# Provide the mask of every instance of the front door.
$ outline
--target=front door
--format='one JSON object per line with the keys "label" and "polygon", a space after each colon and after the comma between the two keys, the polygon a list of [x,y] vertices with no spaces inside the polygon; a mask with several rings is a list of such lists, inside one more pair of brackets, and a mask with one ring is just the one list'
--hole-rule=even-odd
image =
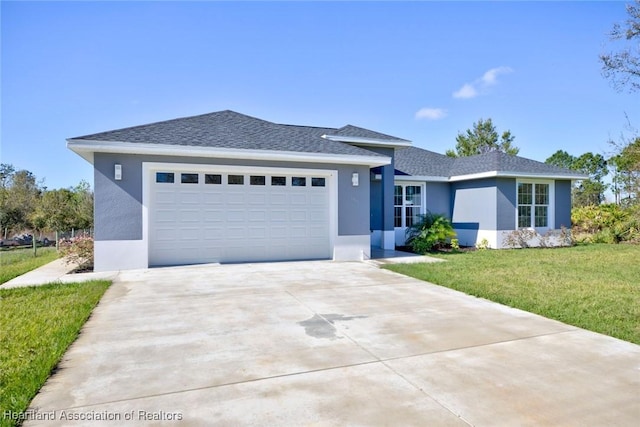
{"label": "front door", "polygon": [[395,242],[396,246],[401,246],[405,245],[406,239],[406,232],[407,228],[412,226],[418,219],[418,215],[425,213],[424,206],[425,202],[424,193],[424,188],[422,185],[413,183],[397,183],[394,188],[394,216]]}

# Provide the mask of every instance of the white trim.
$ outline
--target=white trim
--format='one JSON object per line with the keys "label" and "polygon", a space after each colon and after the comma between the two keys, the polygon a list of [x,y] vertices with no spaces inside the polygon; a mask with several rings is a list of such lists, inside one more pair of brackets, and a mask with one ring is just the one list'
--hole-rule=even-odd
{"label": "white trim", "polygon": [[452,182],[488,178],[495,177],[518,178],[544,179],[573,180],[580,180],[588,178],[587,176],[579,174],[571,175],[564,175],[549,173],[538,173],[516,172],[504,172],[492,171],[490,172],[485,172],[472,174],[451,176],[448,181]]}
{"label": "white trim", "polygon": [[333,141],[357,144],[358,145],[362,145],[384,147],[411,147],[412,143],[409,141],[405,141],[382,139],[375,138],[357,137],[350,136],[332,135],[326,134],[321,137]]}
{"label": "white trim", "polygon": [[115,141],[96,141],[77,139],[69,139],[67,143],[67,147],[88,161],[93,164],[93,153],[143,154],[149,155],[219,158],[251,160],[262,160],[296,162],[365,165],[373,167],[391,164],[391,158],[384,156],[346,155],[322,153],[313,153],[270,150],[253,150],[212,147],[184,146],[142,143],[135,143]]}
{"label": "white trim", "polygon": [[[293,174],[326,176],[328,178],[329,202],[329,243],[330,253],[335,254],[335,248],[338,237],[338,170],[292,168],[280,167],[258,167],[223,165],[213,165],[182,163],[142,162],[142,183],[143,187],[142,208],[142,217],[143,237],[141,241],[145,248],[146,268],[149,264],[149,206],[151,195],[151,172],[158,171],[181,171],[206,172],[212,170],[224,173],[234,172],[241,173],[280,174],[289,175]],[[367,236],[367,248],[369,248],[369,236]]]}
{"label": "white trim", "polygon": [[382,230],[381,233],[381,248],[387,250],[394,250],[395,248],[395,230]]}
{"label": "white trim", "polygon": [[449,178],[445,177],[435,176],[429,176],[407,175],[394,175],[394,182],[405,181],[410,181],[433,182],[449,182]]}
{"label": "white trim", "polygon": [[371,258],[371,239],[369,235],[356,235],[352,236],[337,236],[335,242],[332,252],[334,261],[359,261],[366,260]]}
{"label": "white trim", "polygon": [[148,268],[148,247],[143,240],[96,240],[94,243],[94,271],[98,272],[124,270]]}

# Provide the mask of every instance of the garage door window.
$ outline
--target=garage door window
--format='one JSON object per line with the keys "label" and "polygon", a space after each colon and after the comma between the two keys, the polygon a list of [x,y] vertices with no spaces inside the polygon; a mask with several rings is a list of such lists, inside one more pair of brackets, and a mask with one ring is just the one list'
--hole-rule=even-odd
{"label": "garage door window", "polygon": [[156,175],[156,182],[159,183],[174,183],[174,173],[162,172],[157,172]]}
{"label": "garage door window", "polygon": [[181,176],[181,183],[184,184],[197,184],[199,180],[198,178],[198,174],[196,173],[182,173]]}
{"label": "garage door window", "polygon": [[325,178],[312,178],[311,181],[313,187],[325,187]]}
{"label": "garage door window", "polygon": [[222,182],[221,175],[217,174],[205,174],[205,184],[221,184]]}
{"label": "garage door window", "polygon": [[292,177],[292,186],[299,186],[297,187],[303,186],[301,187],[306,186],[306,177]]}
{"label": "garage door window", "polygon": [[228,175],[228,184],[231,185],[244,185],[244,176],[242,175]]}
{"label": "garage door window", "polygon": [[266,184],[266,180],[265,176],[250,176],[250,185],[264,186]]}
{"label": "garage door window", "polygon": [[271,185],[274,186],[286,186],[286,177],[278,176],[272,176],[271,179]]}

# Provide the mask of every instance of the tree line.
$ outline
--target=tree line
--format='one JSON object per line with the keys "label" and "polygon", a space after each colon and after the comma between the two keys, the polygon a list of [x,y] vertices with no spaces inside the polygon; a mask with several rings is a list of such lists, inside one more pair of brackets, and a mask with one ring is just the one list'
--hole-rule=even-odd
{"label": "tree line", "polygon": [[0,164],[0,223],[2,238],[6,239],[9,235],[27,230],[40,232],[47,231],[67,231],[73,229],[89,229],[93,227],[93,201],[94,195],[88,182],[82,180],[76,187],[49,190],[33,173],[27,170],[17,170],[12,164]]}

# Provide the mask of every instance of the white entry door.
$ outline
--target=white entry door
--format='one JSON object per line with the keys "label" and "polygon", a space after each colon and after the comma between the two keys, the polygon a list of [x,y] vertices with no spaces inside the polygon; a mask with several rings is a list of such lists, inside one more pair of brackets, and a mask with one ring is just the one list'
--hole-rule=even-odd
{"label": "white entry door", "polygon": [[395,240],[396,246],[403,246],[406,242],[406,229],[410,227],[419,219],[419,215],[425,213],[424,204],[425,199],[424,194],[424,186],[413,183],[397,183],[394,187],[394,218]]}
{"label": "white entry door", "polygon": [[214,168],[204,171],[201,166],[192,168],[183,167],[150,170],[148,216],[149,262],[150,266],[205,263],[315,259],[327,259],[331,257],[331,214],[330,186],[333,175],[322,171],[304,170],[291,171],[286,169],[264,173],[258,168],[233,170],[228,167]]}

